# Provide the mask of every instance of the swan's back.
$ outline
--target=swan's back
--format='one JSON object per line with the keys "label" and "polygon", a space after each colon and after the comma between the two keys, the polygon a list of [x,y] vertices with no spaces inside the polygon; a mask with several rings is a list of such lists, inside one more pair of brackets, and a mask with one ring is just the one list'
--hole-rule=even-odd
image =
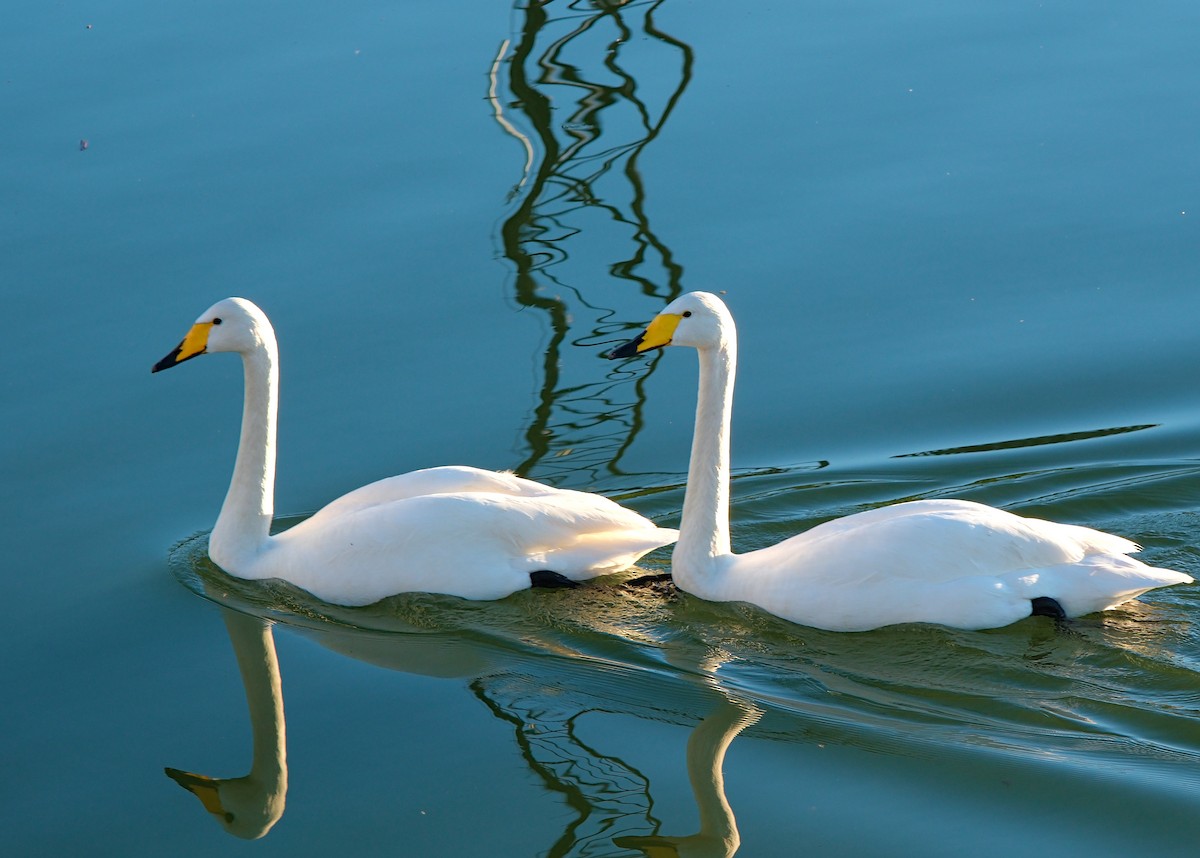
{"label": "swan's back", "polygon": [[1139,550],[1137,543],[1093,529],[1023,517],[978,503],[959,500],[930,500],[899,503],[827,522],[754,554],[764,563],[801,563],[791,574],[835,580],[844,586],[857,587],[886,578],[901,578],[932,583],[956,579],[968,574],[990,574],[1076,562],[1093,553],[1128,554]]}
{"label": "swan's back", "polygon": [[519,477],[511,473],[490,471],[473,467],[456,465],[426,468],[381,479],[351,491],[328,504],[319,513],[325,515],[344,514],[354,510],[402,499],[437,494],[485,492],[494,494],[529,497],[556,493],[562,490]]}

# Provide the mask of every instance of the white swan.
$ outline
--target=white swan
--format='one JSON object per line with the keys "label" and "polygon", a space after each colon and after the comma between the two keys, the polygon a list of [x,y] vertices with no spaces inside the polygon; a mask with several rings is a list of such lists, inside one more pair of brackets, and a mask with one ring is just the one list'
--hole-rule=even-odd
{"label": "white swan", "polygon": [[860,631],[905,622],[928,622],[967,629],[998,628],[1035,613],[1076,616],[1113,607],[1155,587],[1193,581],[1187,574],[1150,567],[1125,555],[1140,548],[1128,540],[1092,529],[1025,518],[973,502],[958,500],[931,500],[902,503],[830,521],[770,547],[743,554],[732,554],[728,526],[730,417],[736,361],[736,327],[724,303],[715,295],[696,291],[679,297],[654,319],[643,334],[610,353],[611,358],[627,357],[667,345],[693,346],[699,353],[699,396],[680,535],[672,557],[672,575],[679,588],[711,601],[747,601],[783,618],[806,625],[836,631]]}
{"label": "white swan", "polygon": [[199,317],[179,346],[153,367],[155,373],[207,352],[240,352],[244,364],[245,398],[240,441],[232,481],[209,541],[209,556],[228,573],[246,579],[281,578],[328,602],[361,606],[401,592],[443,593],[478,600],[500,598],[535,584],[563,585],[626,568],[648,551],[674,541],[677,535],[599,495],[557,489],[508,474],[455,466],[421,470],[384,479],[350,492],[288,530],[270,536],[275,478],[278,356],[274,332],[265,314],[249,300],[233,297],[219,302]]}

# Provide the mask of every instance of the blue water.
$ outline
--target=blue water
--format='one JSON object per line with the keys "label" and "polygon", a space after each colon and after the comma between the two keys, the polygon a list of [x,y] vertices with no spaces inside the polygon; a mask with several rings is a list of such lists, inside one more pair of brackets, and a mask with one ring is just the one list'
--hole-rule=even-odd
{"label": "blue water", "polygon": [[[742,855],[1192,854],[1200,805],[1200,590],[1183,585],[1060,630],[1040,618],[981,634],[914,625],[846,636],[793,626],[746,608],[612,585],[568,593],[525,593],[492,605],[410,596],[355,610],[331,608],[284,586],[242,584],[206,563],[203,547],[230,478],[241,398],[237,361],[217,355],[153,378],[148,370],[215,299],[245,294],[272,316],[283,352],[278,511],[299,516],[369,479],[457,461],[613,495],[669,526],[678,522],[695,395],[694,359],[682,352],[622,365],[602,358],[684,289],[722,291],[738,322],[741,347],[733,442],[734,547],[752,549],[836,516],[911,497],[968,497],[1018,512],[1104,528],[1141,542],[1147,562],[1200,574],[1200,418],[1194,390],[1200,259],[1194,4],[807,4],[734,7],[698,2],[411,5],[220,4],[185,9],[134,1],[104,10],[71,3],[8,10],[0,37],[0,276],[6,304],[1,530],[8,555],[0,836],[4,854],[306,854],[649,855],[646,838],[694,835],[679,854],[721,854],[712,833],[735,819]],[[286,713],[287,801],[260,841],[244,848],[163,767],[234,778],[250,770],[253,715],[236,660],[270,620]],[[667,571],[662,551],[644,569]]]}

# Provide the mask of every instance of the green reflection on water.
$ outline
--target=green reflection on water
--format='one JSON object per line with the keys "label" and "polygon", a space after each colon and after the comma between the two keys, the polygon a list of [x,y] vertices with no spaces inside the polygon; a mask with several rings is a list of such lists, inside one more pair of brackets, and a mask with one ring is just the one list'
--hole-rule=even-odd
{"label": "green reflection on water", "polygon": [[[524,174],[512,192],[518,203],[499,228],[502,249],[514,270],[513,292],[518,305],[545,313],[551,331],[541,362],[542,382],[533,417],[523,434],[530,452],[515,471],[554,481],[568,476],[620,474],[619,461],[642,427],[642,383],[654,365],[595,380],[605,372],[595,359],[601,344],[619,340],[636,322],[622,323],[623,311],[652,312],[681,292],[682,267],[652,225],[638,157],[660,134],[691,80],[692,47],[660,30],[653,21],[662,0],[650,3],[599,3],[589,8],[532,3],[518,7],[520,26],[492,65],[490,94],[498,124],[522,143],[527,156]],[[668,92],[645,95],[632,67],[647,60],[658,74],[652,82]],[[626,285],[633,288],[626,296],[608,294]],[[629,298],[651,298],[634,306]],[[573,252],[588,253],[576,263]]]}

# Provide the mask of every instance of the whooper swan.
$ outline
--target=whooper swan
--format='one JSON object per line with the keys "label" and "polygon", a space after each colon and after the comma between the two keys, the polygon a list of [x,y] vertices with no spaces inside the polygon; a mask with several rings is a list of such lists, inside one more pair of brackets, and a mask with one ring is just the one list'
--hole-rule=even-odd
{"label": "whooper swan", "polygon": [[827,522],[770,547],[742,554],[732,554],[728,525],[730,417],[736,362],[736,334],[733,320],[722,300],[710,293],[696,292],[682,295],[663,310],[640,336],[610,353],[611,358],[623,358],[668,345],[693,346],[699,354],[699,391],[693,441],[679,538],[672,557],[672,575],[679,588],[710,601],[746,601],[793,622],[834,631],[861,631],[898,623],[926,622],[967,629],[997,628],[1033,614],[1073,617],[1113,607],[1156,587],[1193,581],[1187,574],[1151,567],[1126,555],[1140,548],[1129,540],[1091,529],[1026,518],[973,502],[958,500],[928,500],[900,503]]}
{"label": "whooper swan", "polygon": [[361,606],[401,592],[443,593],[478,600],[500,598],[533,585],[563,585],[626,568],[650,550],[671,543],[678,535],[596,494],[557,489],[511,475],[458,466],[424,469],[380,480],[348,493],[288,530],[270,536],[274,499],[278,381],[278,354],[274,332],[265,314],[249,300],[229,297],[201,314],[180,345],[153,367],[154,373],[211,351],[240,353],[244,365],[245,395],[240,442],[230,486],[209,541],[209,556],[228,573],[244,579],[283,579],[330,603]]}

